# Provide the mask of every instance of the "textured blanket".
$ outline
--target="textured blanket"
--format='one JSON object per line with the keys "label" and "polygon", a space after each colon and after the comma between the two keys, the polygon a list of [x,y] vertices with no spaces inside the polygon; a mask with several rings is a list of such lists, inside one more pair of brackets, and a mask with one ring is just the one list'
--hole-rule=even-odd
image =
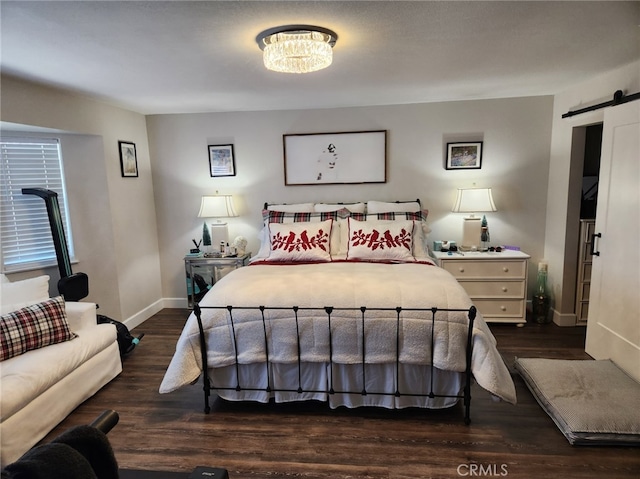
{"label": "textured blanket", "polygon": [[[411,308],[469,309],[472,303],[465,291],[449,273],[434,265],[417,263],[392,264],[332,262],[315,264],[277,265],[253,265],[230,272],[212,288],[201,302],[203,324],[208,344],[207,367],[220,367],[233,364],[237,357],[229,315],[233,315],[238,363],[246,364],[265,361],[268,353],[270,362],[290,363],[298,361],[297,337],[300,337],[302,362],[328,362],[330,355],[334,363],[354,364],[362,361],[363,345],[368,363],[394,363],[399,352],[400,362],[408,364],[431,364],[431,311],[407,311]],[[515,388],[509,372],[496,348],[496,341],[479,313],[473,329],[472,372],[479,385],[499,398],[515,404],[516,400]],[[433,364],[440,369],[459,372],[465,371],[465,349],[468,327],[467,311],[451,312],[443,311],[436,313]],[[197,380],[202,371],[198,327],[195,315],[191,314],[178,341],[175,353],[160,386],[160,393],[168,393]],[[344,311],[339,308],[358,308],[366,306],[364,344],[362,330],[363,324],[360,311]],[[258,310],[237,308],[260,306],[287,308],[265,310],[265,324]],[[329,337],[328,316],[324,310],[325,305],[335,307],[331,315],[331,342]],[[297,328],[292,306],[315,309],[298,311]],[[231,312],[225,309],[208,309],[204,306],[236,306]],[[400,345],[397,353],[396,333],[398,327],[400,332]],[[402,308],[399,323],[395,309],[398,305]],[[268,350],[265,349],[265,326],[267,333]]]}

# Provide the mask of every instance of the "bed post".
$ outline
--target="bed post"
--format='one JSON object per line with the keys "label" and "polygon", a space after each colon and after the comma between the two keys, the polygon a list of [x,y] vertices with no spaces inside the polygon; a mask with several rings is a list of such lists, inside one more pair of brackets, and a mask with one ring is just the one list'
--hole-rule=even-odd
{"label": "bed post", "polygon": [[206,340],[203,328],[201,316],[201,309],[198,303],[194,303],[194,313],[198,322],[200,343],[202,365],[204,400],[205,406],[204,411],[207,415],[210,411],[209,397],[210,395],[210,381],[208,375],[208,368],[207,353]]}
{"label": "bed post", "polygon": [[470,416],[471,388],[472,371],[471,373],[472,357],[472,345],[474,321],[477,314],[477,310],[475,306],[471,306],[468,315],[469,321],[467,341],[466,352],[466,370],[465,372],[466,376],[465,380],[466,380],[464,391],[464,396],[465,416],[464,421],[467,426],[471,423]]}

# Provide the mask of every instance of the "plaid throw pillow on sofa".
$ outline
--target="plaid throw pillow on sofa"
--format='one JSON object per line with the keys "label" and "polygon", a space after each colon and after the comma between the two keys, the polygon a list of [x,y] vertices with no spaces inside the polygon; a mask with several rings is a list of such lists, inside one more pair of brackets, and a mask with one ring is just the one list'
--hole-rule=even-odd
{"label": "plaid throw pillow on sofa", "polygon": [[69,340],[77,336],[69,330],[68,326],[64,299],[60,296],[21,309],[4,315],[0,316],[0,361],[23,354],[28,351]]}

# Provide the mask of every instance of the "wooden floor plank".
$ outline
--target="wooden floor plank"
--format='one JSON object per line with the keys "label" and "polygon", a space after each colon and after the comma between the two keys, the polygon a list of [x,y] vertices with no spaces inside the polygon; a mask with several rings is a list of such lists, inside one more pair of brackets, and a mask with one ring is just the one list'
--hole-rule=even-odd
{"label": "wooden floor plank", "polygon": [[[488,393],[475,385],[472,390],[471,425],[464,426],[462,406],[438,411],[413,409],[393,411],[371,408],[332,410],[321,402],[285,405],[215,402],[210,415],[203,414],[203,396],[200,384],[161,396],[158,389],[188,312],[180,309],[165,309],[133,331],[146,333],[142,342],[124,362],[123,373],[77,409],[44,439],[45,443],[71,426],[92,422],[104,409],[114,409],[120,414],[120,422],[108,435],[122,468],[189,472],[199,464],[227,468],[232,479],[300,478],[309,479],[395,479],[485,477],[531,478],[560,477],[569,479],[634,478],[640,477],[640,449],[626,447],[572,447],[534,399],[519,376],[513,373],[519,402],[516,406],[494,401]],[[565,359],[589,359],[584,350],[585,328],[565,328],[527,323],[522,329],[511,325],[491,325],[500,351],[509,366],[516,357],[543,357]]]}

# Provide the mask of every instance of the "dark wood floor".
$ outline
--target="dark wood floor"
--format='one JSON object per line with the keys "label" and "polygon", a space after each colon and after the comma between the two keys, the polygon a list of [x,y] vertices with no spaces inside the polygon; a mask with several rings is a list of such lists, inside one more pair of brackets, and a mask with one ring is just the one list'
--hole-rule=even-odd
{"label": "dark wood floor", "polygon": [[[120,423],[108,434],[121,468],[190,472],[197,465],[225,467],[232,479],[269,478],[403,479],[475,477],[542,478],[640,478],[640,451],[636,448],[608,447],[572,447],[535,401],[519,376],[514,376],[519,401],[516,406],[493,401],[488,393],[474,385],[470,426],[464,426],[462,408],[457,406],[447,411],[360,409],[330,409],[323,404],[263,405],[216,402],[210,415],[203,414],[201,385],[195,385],[164,396],[157,392],[188,310],[167,309],[157,314],[133,332],[145,332],[145,337],[135,351],[125,360],[123,373],[77,409],[46,438],[45,443],[69,427],[90,422],[106,409],[114,409],[120,414]],[[523,329],[510,325],[491,325],[501,352],[510,366],[515,357],[535,357],[589,359],[584,352],[584,328],[561,328],[554,325],[527,324]]]}

